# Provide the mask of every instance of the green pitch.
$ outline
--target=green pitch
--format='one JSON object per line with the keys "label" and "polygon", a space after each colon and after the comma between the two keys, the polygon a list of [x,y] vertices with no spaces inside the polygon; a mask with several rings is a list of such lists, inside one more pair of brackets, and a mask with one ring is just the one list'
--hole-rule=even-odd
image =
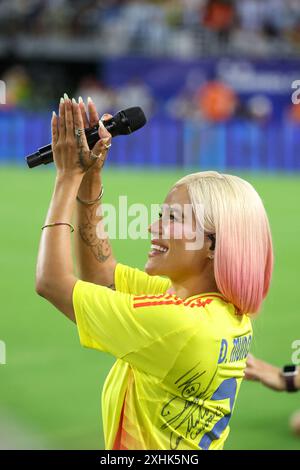
{"label": "green pitch", "polygon": [[[39,238],[53,188],[54,172],[48,168],[34,170],[1,167],[1,295],[0,340],[5,341],[7,350],[7,365],[0,365],[0,448],[104,449],[102,432],[100,402],[103,382],[115,359],[111,356],[82,348],[79,343],[76,327],[47,302],[36,294],[34,288],[34,277]],[[300,176],[252,176],[248,177],[262,196],[269,214],[274,239],[276,262],[271,292],[259,317],[255,322],[255,337],[252,349],[253,353],[278,365],[291,362],[291,343],[300,337],[300,279],[299,275],[300,255],[300,219],[299,214]],[[289,415],[300,408],[299,394],[291,395],[272,392],[255,383],[243,382],[231,423],[231,432],[226,449],[300,449],[300,439],[292,436],[288,426]],[[185,171],[164,172],[108,170],[104,174],[105,193],[104,202],[116,203],[119,194],[128,195],[128,202],[161,203],[168,189]],[[114,253],[118,260],[143,268],[150,244],[147,240],[113,241]]]}

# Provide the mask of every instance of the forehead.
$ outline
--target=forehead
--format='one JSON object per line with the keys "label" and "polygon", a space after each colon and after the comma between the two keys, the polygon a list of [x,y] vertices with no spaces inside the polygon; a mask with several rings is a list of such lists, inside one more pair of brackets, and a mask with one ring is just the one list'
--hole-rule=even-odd
{"label": "forehead", "polygon": [[191,203],[188,191],[185,185],[182,185],[171,188],[171,189],[167,195],[164,202],[166,204],[171,205],[175,204],[180,205],[189,204]]}

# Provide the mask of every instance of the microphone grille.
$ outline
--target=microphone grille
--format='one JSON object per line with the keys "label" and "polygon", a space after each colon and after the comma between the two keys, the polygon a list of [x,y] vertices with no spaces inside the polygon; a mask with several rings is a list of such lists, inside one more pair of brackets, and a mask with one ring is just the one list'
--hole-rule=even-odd
{"label": "microphone grille", "polygon": [[139,129],[145,125],[147,121],[145,115],[143,111],[140,107],[132,107],[125,110],[124,113],[126,116],[128,120],[129,125],[131,129],[131,131],[135,131]]}

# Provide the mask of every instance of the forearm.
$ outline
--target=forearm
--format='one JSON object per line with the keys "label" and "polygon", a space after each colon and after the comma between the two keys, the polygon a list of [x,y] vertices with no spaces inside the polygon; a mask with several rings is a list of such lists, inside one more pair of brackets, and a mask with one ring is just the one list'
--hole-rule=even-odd
{"label": "forearm", "polygon": [[300,367],[298,367],[298,373],[295,378],[295,384],[298,390],[300,390]]}
{"label": "forearm", "polygon": [[[114,279],[114,270],[116,262],[113,257],[112,250],[109,240],[104,234],[101,212],[101,202],[89,205],[83,204],[78,201],[76,203],[76,210],[74,239],[76,258],[76,262],[80,279],[91,282],[103,285],[112,286]],[[78,192],[78,196],[85,201],[95,200],[99,196],[101,188],[101,176],[99,170],[85,175]]]}
{"label": "forearm", "polygon": [[[67,225],[56,225],[58,226],[48,227],[42,230],[37,263],[36,274],[36,289],[40,294],[45,296],[54,292],[59,293],[62,285],[61,281],[66,278],[75,277],[73,267],[71,248],[71,242],[70,227]],[[73,213],[76,199],[76,195],[81,182],[81,178],[69,176],[56,176],[54,191],[44,225],[55,222],[64,222],[71,223]]]}

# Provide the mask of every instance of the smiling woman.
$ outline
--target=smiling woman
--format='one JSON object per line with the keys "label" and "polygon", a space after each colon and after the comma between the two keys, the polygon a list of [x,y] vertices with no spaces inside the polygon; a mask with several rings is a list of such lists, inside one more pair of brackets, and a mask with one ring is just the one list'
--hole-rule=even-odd
{"label": "smiling woman", "polygon": [[[253,337],[249,314],[257,312],[269,288],[273,264],[272,243],[268,221],[261,199],[251,185],[238,177],[211,172],[194,173],[178,181],[167,194],[159,219],[149,227],[152,241],[151,248],[144,272],[117,262],[114,258],[107,236],[99,226],[103,221],[99,202],[103,193],[100,174],[110,143],[110,136],[103,126],[99,129],[99,139],[91,154],[81,129],[96,124],[99,118],[92,102],[88,102],[89,118],[82,100],[79,104],[66,98],[60,103],[60,116],[52,119],[53,153],[57,171],[55,187],[41,239],[36,272],[36,291],[77,324],[80,341],[83,346],[110,353],[117,359],[105,382],[102,397],[103,418],[106,449],[222,449],[229,432],[228,425],[244,373],[246,357]],[[76,260],[79,268],[79,279],[74,274],[71,254],[70,227],[75,210],[77,217],[75,223]]]}

